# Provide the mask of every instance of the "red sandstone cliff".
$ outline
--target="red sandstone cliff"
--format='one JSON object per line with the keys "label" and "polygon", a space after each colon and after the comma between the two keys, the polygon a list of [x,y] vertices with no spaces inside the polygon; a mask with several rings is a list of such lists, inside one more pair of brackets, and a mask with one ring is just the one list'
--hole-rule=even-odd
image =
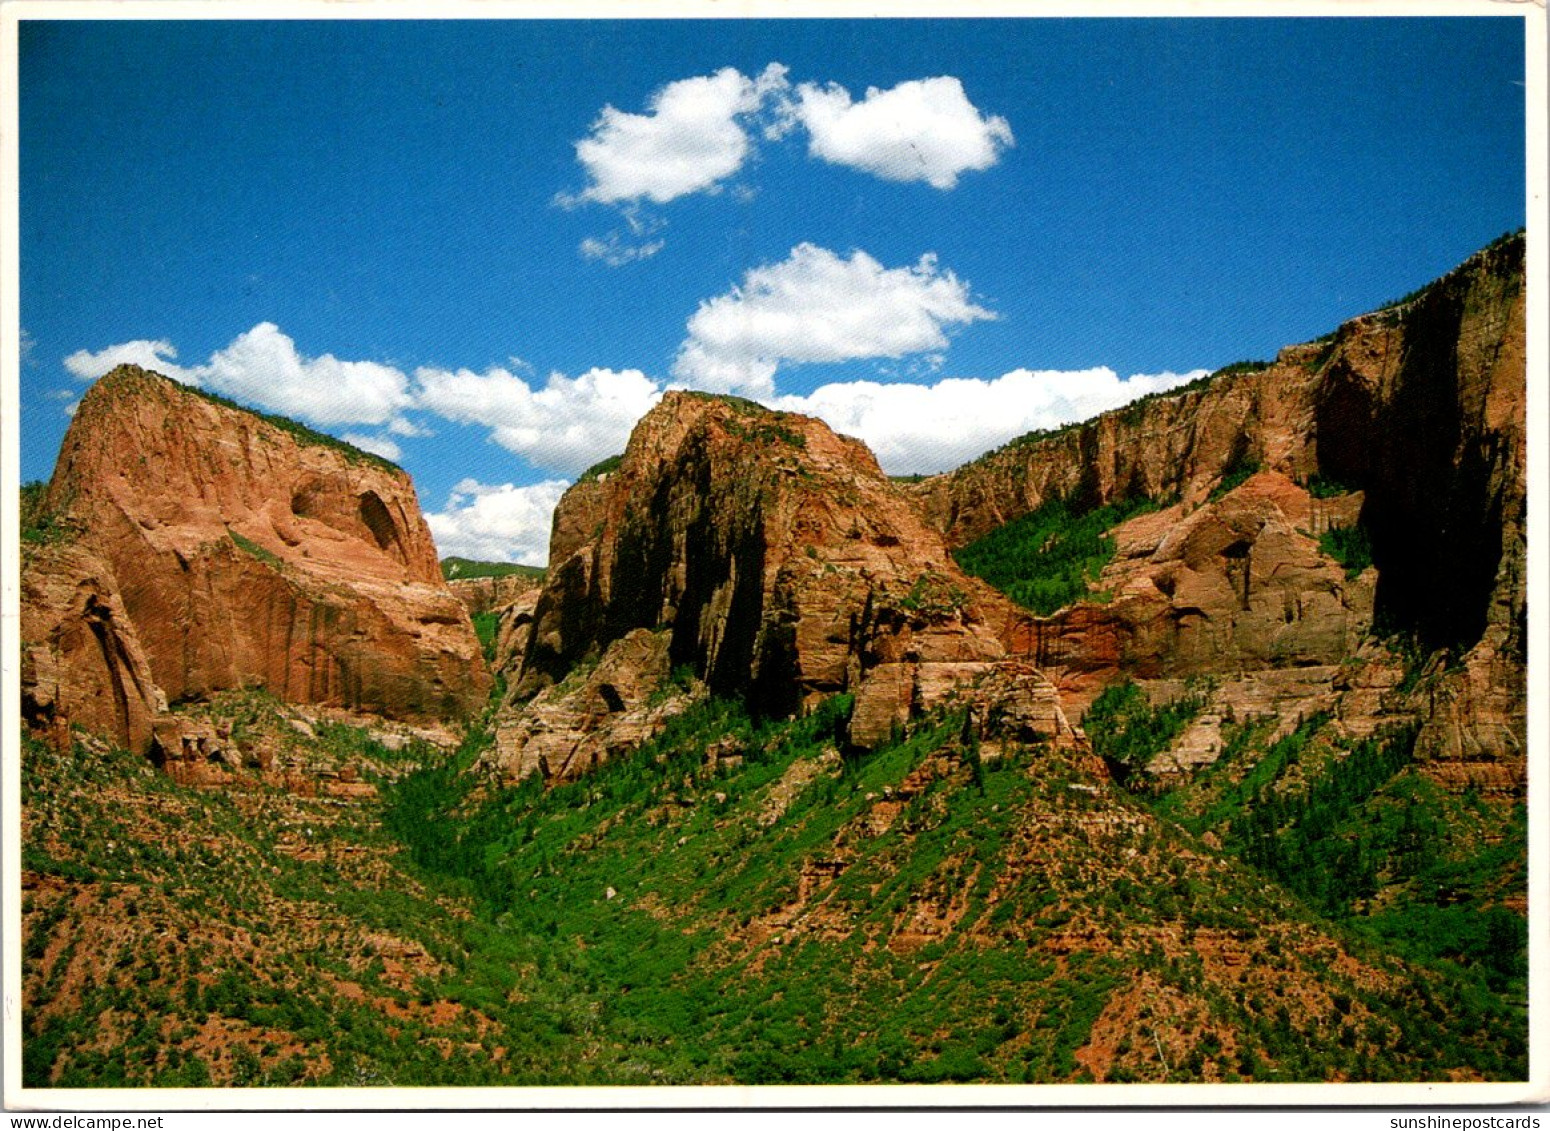
{"label": "red sandstone cliff", "polygon": [[261,687],[287,701],[330,705],[402,719],[456,719],[478,709],[490,683],[464,605],[447,590],[408,475],[394,466],[295,426],[226,405],[137,367],[123,366],[104,377],[84,397],[63,445],[45,505],[73,535],[67,548],[33,554],[25,567],[24,631],[30,676],[24,693],[30,720],[48,730],[77,723],[144,751],[159,702],[198,699],[232,687]]}
{"label": "red sandstone cliff", "polygon": [[[1267,367],[1225,374],[1179,393],[1134,404],[1048,437],[1029,437],[912,488],[930,523],[958,547],[1058,496],[1098,503],[1136,495],[1177,503],[1118,529],[1119,559],[1098,586],[1120,593],[1112,607],[1081,603],[1050,618],[1025,617],[1012,636],[1013,649],[1076,678],[1215,673],[1338,662],[1373,625],[1453,658],[1429,690],[1419,748],[1435,757],[1521,761],[1526,740],[1525,604],[1526,418],[1524,246],[1522,235],[1498,241],[1404,303],[1351,320],[1323,341],[1287,348]],[[1358,521],[1370,537],[1375,571],[1365,579],[1346,579],[1316,559],[1311,535]],[[1276,474],[1247,510],[1228,499],[1201,509],[1226,472],[1252,466]],[[1343,498],[1311,499],[1299,486],[1321,481],[1343,485]],[[1175,521],[1191,526],[1189,535],[1165,529]]]}
{"label": "red sandstone cliff", "polygon": [[[610,663],[609,650],[637,629],[663,630],[662,672],[686,666],[715,693],[743,696],[757,712],[786,715],[842,690],[857,695],[850,738],[867,746],[886,736],[891,726],[989,672],[1007,655],[999,631],[1010,609],[1003,597],[958,570],[944,544],[863,445],[810,418],[776,413],[734,398],[670,392],[636,427],[617,470],[572,487],[556,511],[547,582],[534,613],[527,652],[512,681],[518,698],[540,692],[589,656]],[[514,712],[501,740],[507,768],[534,764],[532,728],[517,728]],[[1053,694],[1047,696],[1046,734],[1061,730]],[[548,707],[554,695],[546,690],[536,705]]]}

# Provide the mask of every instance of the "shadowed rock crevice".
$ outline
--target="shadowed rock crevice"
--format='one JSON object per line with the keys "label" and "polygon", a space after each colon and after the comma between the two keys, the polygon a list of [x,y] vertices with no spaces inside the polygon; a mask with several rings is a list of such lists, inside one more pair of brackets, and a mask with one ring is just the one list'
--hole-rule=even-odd
{"label": "shadowed rock crevice", "polygon": [[[882,475],[871,452],[814,419],[772,412],[736,399],[672,392],[638,424],[620,463],[605,476],[572,487],[557,508],[549,579],[535,611],[527,653],[509,676],[516,690],[503,715],[502,763],[513,776],[547,767],[591,765],[597,757],[555,753],[556,736],[523,723],[521,700],[532,699],[528,712],[555,720],[583,710],[581,694],[623,719],[635,717],[627,696],[623,713],[610,708],[600,688],[558,693],[584,659],[619,664],[622,644],[643,629],[664,636],[668,669],[692,673],[712,694],[739,699],[755,718],[782,718],[803,713],[841,691],[857,695],[847,739],[857,746],[874,747],[912,714],[930,709],[1007,657],[999,627],[1011,612],[1003,597],[963,573],[899,488]],[[1040,716],[1052,738],[1060,731],[1053,697]]]}
{"label": "shadowed rock crevice", "polygon": [[384,501],[374,491],[367,491],[359,496],[359,516],[380,549],[390,553],[402,562],[406,558],[398,528]]}

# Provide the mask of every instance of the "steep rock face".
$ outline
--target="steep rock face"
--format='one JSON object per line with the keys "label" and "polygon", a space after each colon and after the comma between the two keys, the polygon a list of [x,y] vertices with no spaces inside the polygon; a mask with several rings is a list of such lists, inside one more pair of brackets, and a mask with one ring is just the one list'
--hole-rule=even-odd
{"label": "steep rock face", "polygon": [[[1419,742],[1422,749],[1438,757],[1520,759],[1526,735],[1525,628],[1525,303],[1522,235],[1498,241],[1405,303],[1351,320],[1325,340],[1283,350],[1274,363],[1121,409],[1049,437],[1021,441],[912,488],[931,523],[956,547],[1059,496],[1097,503],[1135,495],[1181,502],[1175,517],[1195,511],[1226,473],[1255,465],[1303,485],[1322,477],[1352,491],[1377,569],[1370,596],[1348,585],[1329,590],[1346,612],[1323,601],[1325,615],[1296,618],[1328,638],[1285,649],[1289,633],[1265,625],[1246,634],[1244,618],[1234,617],[1229,668],[1236,671],[1259,659],[1271,664],[1331,662],[1335,638],[1372,622],[1463,658],[1444,676]],[[1097,668],[1104,652],[1144,673],[1205,669],[1212,646],[1179,638],[1191,589],[1152,596],[1131,588],[1107,611],[1083,605],[1014,638],[1013,651],[1042,651],[1056,665]],[[1283,547],[1304,556],[1294,534],[1319,530],[1291,515]],[[1154,515],[1119,533],[1122,544],[1134,531],[1169,520]],[[1121,566],[1103,584],[1137,580]],[[1216,598],[1199,603],[1205,611],[1226,606]],[[1225,564],[1211,587],[1221,590]],[[1313,500],[1314,510],[1337,500]]]}
{"label": "steep rock face", "polygon": [[131,749],[144,753],[151,745],[154,721],[167,707],[165,696],[155,683],[137,632],[123,605],[111,567],[91,550],[75,545],[51,545],[30,553],[21,577],[22,711],[27,727],[58,749],[68,746],[71,725],[114,736]]}
{"label": "steep rock face", "polygon": [[[489,684],[467,613],[440,578],[435,550],[406,474],[390,465],[312,434],[212,400],[153,373],[127,365],[102,378],[83,399],[64,442],[47,497],[50,510],[70,516],[79,546],[105,564],[156,685],[171,702],[204,698],[229,688],[257,685],[290,702],[327,704],[404,719],[451,718],[476,708]],[[114,735],[144,749],[139,729],[114,727]]]}
{"label": "steep rock face", "polygon": [[1278,472],[1261,472],[1221,498],[1189,511],[1182,503],[1133,518],[1112,531],[1117,553],[1095,586],[1114,595],[1108,603],[1082,602],[1046,618],[1025,613],[1008,627],[1010,646],[1049,673],[1064,690],[1087,694],[1123,673],[1143,679],[1232,674],[1259,669],[1337,664],[1355,651],[1371,623],[1376,572],[1370,568],[1355,577],[1320,551],[1316,534],[1353,524],[1363,502],[1359,494],[1317,500]]}
{"label": "steep rock face", "polygon": [[595,667],[582,666],[560,683],[544,689],[521,712],[506,715],[496,730],[494,747],[484,762],[510,782],[538,773],[545,781],[570,780],[621,754],[635,749],[659,733],[668,721],[705,696],[705,687],[696,680],[673,682],[668,661],[667,634],[638,628],[611,643]]}
{"label": "steep rock face", "polygon": [[568,491],[556,512],[548,581],[535,609],[527,653],[512,682],[519,697],[531,695],[634,629],[666,629],[668,666],[688,665],[714,693],[744,695],[756,712],[784,716],[837,691],[856,693],[851,740],[871,746],[907,714],[938,703],[956,681],[986,670],[1006,656],[997,628],[1009,609],[1002,597],[958,571],[939,535],[925,525],[908,499],[881,472],[868,449],[811,418],[775,413],[737,399],[672,392],[637,425],[617,470]]}
{"label": "steep rock face", "polygon": [[1501,777],[1522,767],[1526,752],[1526,311],[1522,237],[1488,248],[1389,317],[1373,316],[1343,327],[1316,403],[1321,462],[1328,474],[1366,487],[1363,521],[1371,533],[1374,563],[1380,568],[1375,613],[1384,623],[1411,631],[1425,648],[1448,650],[1461,658],[1430,687],[1417,749],[1459,777]]}
{"label": "steep rock face", "polygon": [[[494,671],[508,671],[519,665],[526,652],[531,635],[534,615],[542,590],[536,586],[522,592],[498,610],[497,633],[492,665]],[[508,701],[511,694],[508,690]]]}
{"label": "steep rock face", "polygon": [[463,602],[470,614],[493,612],[498,613],[531,593],[535,594],[542,584],[542,578],[521,574],[500,577],[452,578],[447,583],[451,592]]}
{"label": "steep rock face", "polygon": [[1212,486],[1229,470],[1256,462],[1302,482],[1317,471],[1311,440],[1314,416],[1313,396],[1320,378],[1304,364],[1317,350],[1292,346],[1266,368],[1223,375],[1173,394],[1138,402],[1045,437],[1017,441],[949,473],[911,486],[928,520],[955,547],[964,545],[1056,498],[1073,498],[1096,504],[1137,496],[1155,499],[1177,499],[1190,508],[1205,501]]}

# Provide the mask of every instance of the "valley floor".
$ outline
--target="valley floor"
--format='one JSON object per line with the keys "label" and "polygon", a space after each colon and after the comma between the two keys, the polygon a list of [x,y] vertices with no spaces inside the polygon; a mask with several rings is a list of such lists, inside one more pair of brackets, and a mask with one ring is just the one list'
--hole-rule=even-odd
{"label": "valley floor", "polygon": [[[1527,1075],[1522,803],[1437,790],[1410,764],[1403,734],[1355,746],[1330,739],[1318,718],[1277,741],[1245,719],[1213,768],[1161,793],[1119,787],[1093,756],[1035,746],[985,751],[951,711],[923,720],[877,753],[847,759],[835,744],[845,697],[803,721],[757,724],[725,701],[701,704],[640,752],[572,785],[503,787],[471,770],[488,739],[476,729],[451,758],[424,743],[312,718],[253,694],[208,708],[240,748],[263,748],[266,768],[222,767],[183,785],[136,757],[82,741],[64,756],[24,741],[24,1080],[30,1087],[375,1085],[380,1086],[915,1082],[1502,1080]],[[1130,692],[1097,707],[1089,729],[1100,752],[1178,728]]]}

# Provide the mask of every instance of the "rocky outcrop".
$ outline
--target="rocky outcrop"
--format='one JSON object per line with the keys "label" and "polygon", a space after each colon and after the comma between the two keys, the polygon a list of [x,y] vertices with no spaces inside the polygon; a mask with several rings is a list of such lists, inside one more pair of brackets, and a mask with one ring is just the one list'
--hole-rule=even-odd
{"label": "rocky outcrop", "polygon": [[[1351,320],[1326,339],[1285,349],[1272,364],[1228,372],[1179,392],[1145,400],[1050,436],[1027,438],[912,488],[930,522],[956,547],[1057,497],[1095,504],[1140,495],[1170,506],[1119,529],[1119,560],[1101,584],[1119,589],[1112,607],[1079,606],[1040,624],[1032,618],[1013,630],[1013,650],[1069,674],[1116,665],[1138,675],[1333,662],[1371,622],[1450,656],[1418,746],[1433,756],[1518,759],[1526,739],[1525,548],[1526,474],[1524,241],[1521,235],[1499,241],[1402,304]],[[1355,519],[1369,538],[1375,574],[1346,582],[1322,575],[1305,534]],[[1276,491],[1243,510],[1244,490],[1200,510],[1224,476],[1256,468],[1279,475]],[[1287,485],[1339,485],[1345,499],[1298,499]],[[1161,533],[1181,519],[1189,531]]]}
{"label": "rocky outcrop", "polygon": [[24,723],[57,749],[68,746],[72,725],[112,737],[139,753],[150,749],[154,721],[168,708],[165,696],[156,684],[136,630],[119,596],[117,581],[109,564],[83,545],[59,544],[42,546],[29,553],[21,575],[21,704]]}
{"label": "rocky outcrop", "polygon": [[859,745],[873,746],[909,714],[934,706],[956,685],[1005,659],[999,628],[1010,610],[1003,597],[959,571],[943,543],[863,445],[807,417],[775,413],[739,399],[674,392],[640,422],[615,470],[572,487],[556,511],[547,582],[534,613],[527,651],[511,682],[519,699],[531,696],[636,629],[663,630],[669,668],[688,667],[715,693],[743,697],[755,713],[789,716],[832,694],[848,691],[856,696],[850,738]]}
{"label": "rocky outcrop", "polygon": [[1039,666],[1067,692],[1082,698],[1123,676],[1148,679],[1211,675],[1223,677],[1260,669],[1333,665],[1355,652],[1371,624],[1376,571],[1368,567],[1355,576],[1320,550],[1316,532],[1354,525],[1363,502],[1359,494],[1317,500],[1278,472],[1261,472],[1220,498],[1189,511],[1182,503],[1133,518],[1112,531],[1117,553],[1094,585],[1113,599],[1084,601],[1046,618],[1024,613],[1008,626],[1011,649]]}
{"label": "rocky outcrop", "polygon": [[[227,688],[260,687],[289,702],[325,704],[402,719],[454,719],[479,707],[490,683],[465,608],[446,588],[408,476],[392,465],[294,424],[242,410],[135,367],[125,365],[100,380],[84,397],[64,442],[47,497],[49,511],[67,517],[77,558],[36,554],[25,569],[35,590],[60,589],[71,576],[91,577],[111,598],[92,605],[98,626],[111,622],[113,639],[136,642],[143,664],[123,660],[106,683],[90,670],[89,649],[70,648],[74,605],[40,597],[29,600],[28,650],[41,659],[50,647],[71,660],[74,701],[52,700],[75,723],[109,733],[139,750],[148,749],[149,733],[135,709],[123,709],[109,727],[103,710],[86,708],[83,702],[127,699],[106,688],[150,683],[172,702],[204,699]],[[114,654],[134,655],[127,643]]]}
{"label": "rocky outcrop", "polygon": [[660,733],[670,720],[706,696],[706,688],[696,679],[671,677],[666,633],[637,629],[611,643],[596,666],[581,665],[562,682],[544,689],[519,712],[507,712],[496,730],[494,746],[482,763],[510,782],[538,773],[546,782],[571,779],[645,743]]}
{"label": "rocky outcrop", "polygon": [[497,613],[530,594],[536,594],[543,584],[541,576],[526,574],[513,574],[494,577],[462,578],[454,577],[447,582],[450,591],[463,602],[470,615],[491,612]]}
{"label": "rocky outcrop", "polygon": [[519,665],[526,654],[532,631],[534,616],[542,592],[538,586],[524,591],[498,610],[497,631],[492,667],[496,671],[508,671]]}

